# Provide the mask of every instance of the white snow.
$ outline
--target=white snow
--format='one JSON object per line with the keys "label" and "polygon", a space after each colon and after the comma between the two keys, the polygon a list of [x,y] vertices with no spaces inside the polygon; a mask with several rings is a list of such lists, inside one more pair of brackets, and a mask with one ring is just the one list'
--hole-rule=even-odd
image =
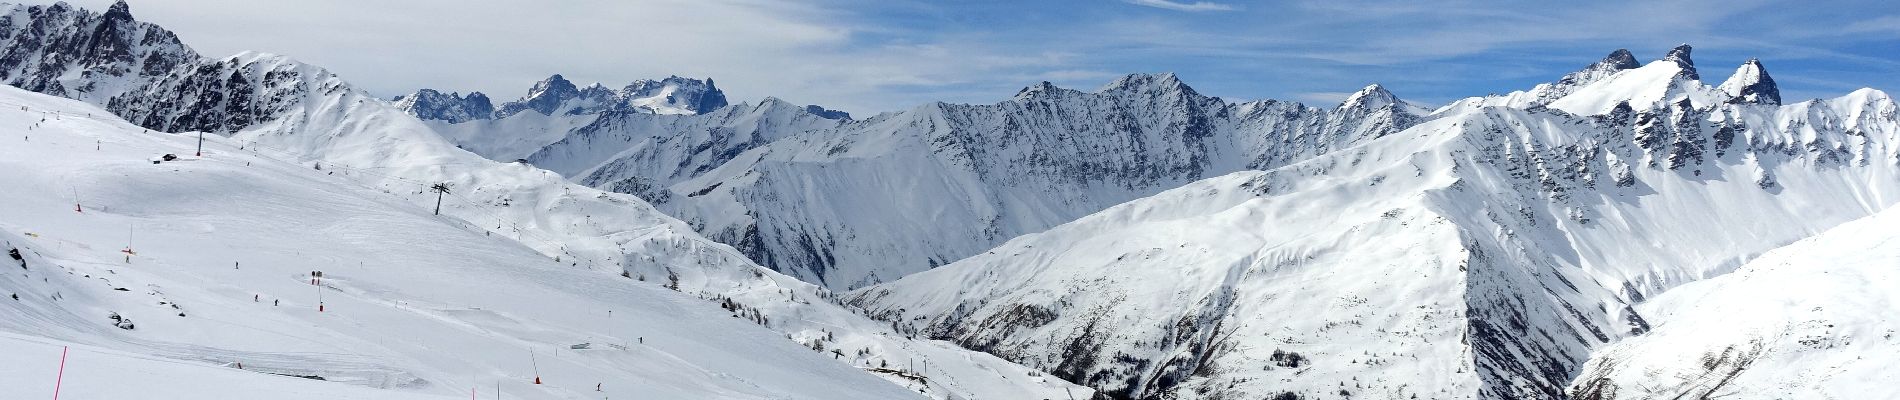
{"label": "white snow", "polygon": [[1683,286],[1657,296],[1638,308],[1658,324],[1653,332],[1622,341],[1595,353],[1572,389],[1574,393],[1631,398],[1700,398],[1767,399],[1804,398],[1849,399],[1900,398],[1900,389],[1892,385],[1895,363],[1900,355],[1900,283],[1900,211],[1888,210],[1764,254],[1731,274]]}
{"label": "white snow", "polygon": [[[302,400],[446,400],[468,397],[376,389],[240,370],[230,367],[208,365],[4,332],[0,332],[0,353],[6,356],[6,362],[0,362],[0,387],[7,398],[34,399],[52,398],[56,388],[62,399],[149,399],[153,400],[223,398]],[[63,352],[66,359],[63,374],[59,371]],[[493,387],[484,397],[494,398]]]}
{"label": "white snow", "polygon": [[[0,149],[0,203],[0,235],[27,254],[28,270],[6,264],[0,286],[17,291],[22,300],[0,299],[0,330],[202,365],[243,365],[252,372],[323,376],[330,381],[409,392],[456,395],[500,381],[509,397],[814,398],[903,398],[912,392],[784,339],[784,334],[735,317],[696,297],[563,264],[454,218],[439,217],[399,196],[357,186],[353,179],[237,149],[237,142],[211,135],[206,157],[154,164],[144,159],[158,153],[190,154],[196,136],[148,133],[124,123],[77,117],[102,109],[0,87],[0,126],[16,127],[20,141]],[[112,384],[173,390],[136,377],[94,376],[74,385]],[[116,329],[104,318],[113,312],[135,321],[136,330]],[[214,385],[197,387],[196,395],[237,395]],[[77,192],[86,211],[73,212],[71,193]],[[321,287],[309,284],[312,270],[324,271]],[[567,350],[568,345],[595,342],[594,350]],[[546,384],[534,385],[533,357]],[[50,112],[65,115],[40,122]],[[325,311],[317,312],[320,291]]]}
{"label": "white snow", "polygon": [[[7,88],[6,97],[40,113],[9,112],[12,126],[32,126],[47,109],[65,112],[34,131],[33,147],[8,147],[9,170],[32,173],[4,175],[17,197],[0,220],[28,246],[78,273],[38,294],[67,297],[56,306],[22,311],[57,316],[30,320],[7,318],[13,330],[99,345],[142,349],[168,357],[228,362],[379,386],[453,394],[484,381],[529,382],[519,363],[533,350],[541,351],[543,376],[565,376],[554,383],[505,390],[549,396],[586,396],[588,383],[613,382],[614,393],[683,398],[896,398],[914,392],[853,366],[879,360],[931,360],[929,397],[1015,397],[1032,393],[1089,392],[994,358],[944,344],[879,333],[889,328],[822,301],[822,290],[752,265],[729,248],[705,240],[636,199],[575,186],[547,171],[489,161],[455,149],[413,118],[355,90],[312,90],[290,113],[227,138],[208,136],[213,157],[154,165],[145,160],[157,153],[185,153],[195,136],[142,133],[128,124],[72,117],[109,115],[95,108]],[[296,71],[310,88],[347,88],[327,72],[275,56],[244,54],[237,63],[265,70]],[[731,297],[771,318],[770,330],[698,298],[658,288],[671,272],[687,294]],[[314,290],[300,274],[325,269],[334,312],[311,313]],[[62,184],[102,209],[84,214],[48,213],[52,206],[67,207]],[[113,309],[130,316],[140,328],[136,341],[99,321]],[[442,218],[427,215],[435,196],[423,189],[430,182],[452,182]],[[129,291],[80,298],[92,284],[87,276],[113,279]],[[587,341],[622,344],[630,350],[570,352],[564,346]],[[114,258],[129,227],[138,254],[129,266]],[[842,360],[798,346],[819,339],[844,351]],[[249,294],[284,300],[280,309],[249,302]],[[611,308],[620,334],[608,337],[605,312]],[[177,317],[157,301],[182,304],[189,317]],[[106,150],[79,155],[95,139]],[[616,265],[646,280],[620,278]],[[227,262],[244,262],[244,269],[223,270]],[[66,326],[69,332],[47,331],[42,325]]]}

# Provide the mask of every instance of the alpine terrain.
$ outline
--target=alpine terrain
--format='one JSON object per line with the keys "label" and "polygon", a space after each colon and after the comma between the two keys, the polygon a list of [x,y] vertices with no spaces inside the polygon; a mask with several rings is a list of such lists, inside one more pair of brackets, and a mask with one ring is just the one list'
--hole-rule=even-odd
{"label": "alpine terrain", "polygon": [[[1623,50],[1561,80],[1509,95],[1466,99],[1439,109],[1411,128],[1271,169],[1225,174],[1116,206],[938,268],[852,292],[852,303],[905,329],[1002,356],[1121,398],[1654,398],[1688,391],[1694,385],[1740,397],[1778,395],[1712,383],[1717,380],[1638,347],[1653,341],[1723,372],[1745,371],[1747,361],[1784,357],[1855,357],[1860,347],[1812,345],[1795,354],[1763,331],[1807,314],[1770,312],[1750,320],[1725,320],[1720,311],[1690,311],[1703,303],[1644,303],[1687,283],[1728,275],[1765,252],[1887,208],[1900,199],[1900,119],[1889,95],[1867,88],[1838,98],[1782,104],[1762,63],[1751,60],[1722,86],[1704,85],[1683,45],[1660,60],[1637,66]],[[1817,361],[1741,376],[1754,385],[1801,382],[1840,363]],[[1821,341],[1892,343],[1875,324],[1850,329],[1801,329]],[[1736,340],[1680,346],[1706,331],[1730,329]],[[1894,312],[1893,304],[1858,303],[1841,312]],[[1862,290],[1894,290],[1893,282],[1873,276]],[[1892,266],[1862,262],[1838,267],[1851,271]],[[1666,373],[1684,377],[1680,382],[1644,379]],[[1743,288],[1729,296],[1760,296]]]}
{"label": "alpine terrain", "polygon": [[[1900,209],[1900,104],[1871,87],[1818,99],[1792,99],[1760,59],[1705,72],[1687,43],[1645,58],[1621,49],[1554,80],[1501,94],[1419,103],[1362,80],[1318,101],[1238,100],[1204,94],[1173,73],[1097,74],[1085,70],[983,76],[1006,85],[987,104],[932,102],[859,115],[777,97],[731,98],[712,79],[678,76],[585,86],[553,73],[518,95],[445,88],[376,93],[322,67],[259,51],[208,57],[118,0],[100,12],[62,3],[0,6],[0,248],[0,398],[621,399],[1875,399],[1900,398],[1889,377],[1900,359]],[[574,28],[572,40],[642,40],[691,49],[637,55],[669,69],[667,57],[785,47],[814,65],[770,65],[775,85],[835,66],[833,47],[878,46],[848,59],[871,66],[918,53],[957,52],[973,71],[1011,71],[1084,57],[1053,51],[1033,60],[993,59],[900,36],[963,13],[901,20],[921,27],[816,26],[785,43],[734,26],[782,18],[851,18],[750,3],[696,2],[643,9],[641,30],[669,26],[671,6],[775,10],[652,38],[589,38]],[[1221,2],[1108,2],[1110,6],[1199,17],[1248,10]],[[870,86],[983,85],[922,71]],[[1104,76],[1097,88],[1059,87],[1041,76]],[[703,46],[693,35],[747,36],[745,47]],[[758,84],[758,76],[738,73],[720,81]],[[1816,82],[1791,68],[1786,83]],[[860,89],[820,87],[814,96]]]}
{"label": "alpine terrain", "polygon": [[[202,58],[160,27],[133,20],[123,1],[100,14],[66,5],[8,7],[0,35],[2,80],[40,94],[11,89],[7,107],[23,145],[8,147],[7,245],[23,254],[23,268],[5,282],[20,300],[8,299],[0,329],[89,346],[106,359],[153,357],[219,365],[243,363],[259,372],[338,381],[421,394],[458,395],[479,384],[536,397],[589,397],[599,393],[680,398],[1051,398],[1092,392],[1006,361],[937,341],[914,340],[840,306],[831,291],[761,268],[730,247],[708,240],[634,196],[596,191],[523,164],[491,161],[457,148],[423,122],[320,68],[279,56],[249,52],[223,58]],[[303,294],[324,293],[337,307],[319,312]],[[591,343],[592,359],[558,360],[567,355],[580,343]],[[629,93],[681,93],[667,85],[651,84]],[[206,132],[207,149],[200,157],[188,132]],[[670,109],[666,100],[633,104],[652,110]],[[227,264],[256,278],[220,275]],[[47,97],[47,93],[87,101],[91,106]]]}

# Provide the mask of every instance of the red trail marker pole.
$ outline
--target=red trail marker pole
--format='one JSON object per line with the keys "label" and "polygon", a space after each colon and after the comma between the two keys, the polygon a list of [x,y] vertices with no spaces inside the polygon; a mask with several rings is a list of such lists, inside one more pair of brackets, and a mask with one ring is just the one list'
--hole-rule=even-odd
{"label": "red trail marker pole", "polygon": [[68,346],[63,346],[61,359],[56,380],[56,386],[53,395],[53,400],[58,400],[61,387],[63,384],[63,370],[66,363],[67,355],[69,348]]}

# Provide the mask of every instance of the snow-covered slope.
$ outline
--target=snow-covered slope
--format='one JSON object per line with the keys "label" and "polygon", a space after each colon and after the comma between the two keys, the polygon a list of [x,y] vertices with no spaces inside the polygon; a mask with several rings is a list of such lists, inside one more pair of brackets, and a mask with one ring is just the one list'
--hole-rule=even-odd
{"label": "snow-covered slope", "polygon": [[[355,177],[237,148],[243,142],[210,136],[206,156],[152,164],[146,159],[162,154],[193,154],[196,136],[145,132],[83,103],[0,87],[0,126],[14,127],[18,141],[0,149],[0,205],[0,238],[24,259],[1,273],[0,330],[169,360],[185,375],[195,364],[420,393],[458,395],[478,386],[488,393],[498,381],[511,397],[570,398],[654,396],[673,398],[905,398],[915,393],[782,339],[783,334],[730,314],[700,298],[558,262],[521,245],[392,194],[360,186]],[[153,389],[173,393],[182,389],[135,376],[119,377],[82,357],[67,367],[76,393]],[[1,392],[52,387],[37,374],[9,377]],[[224,397],[223,384],[186,390],[193,398]],[[593,342],[593,349],[574,351],[568,346]],[[9,355],[9,366],[25,362]]]}
{"label": "snow-covered slope", "polygon": [[[248,52],[227,58],[193,60],[104,103],[109,111],[157,131],[207,130],[246,150],[309,167],[416,206],[432,206],[439,197],[428,188],[440,184],[450,188],[441,212],[497,237],[513,240],[575,271],[573,286],[637,283],[671,288],[725,307],[740,320],[765,326],[816,351],[836,350],[833,360],[861,366],[904,359],[929,363],[928,386],[920,388],[931,397],[1050,397],[1072,386],[990,356],[973,353],[942,342],[919,341],[892,334],[889,324],[862,318],[831,302],[830,292],[762,268],[729,247],[710,241],[634,196],[604,192],[570,183],[557,174],[519,164],[495,162],[458,149],[421,121],[356,88],[327,71],[280,56]],[[914,380],[885,374],[894,381]],[[619,303],[636,308],[640,302]]]}
{"label": "snow-covered slope", "polygon": [[[444,400],[462,397],[406,391],[379,390],[357,386],[246,371],[200,363],[183,362],[136,353],[50,340],[44,338],[0,332],[0,354],[6,354],[8,363],[0,363],[0,387],[6,388],[8,398],[53,398],[57,385],[59,395],[72,399],[176,399],[233,398],[300,400],[370,399],[423,399]],[[63,375],[58,372],[63,352],[69,366]]]}
{"label": "snow-covered slope", "polygon": [[1638,307],[1657,327],[1650,333],[1623,341],[1597,352],[1583,369],[1570,395],[1577,399],[1704,398],[1763,399],[1808,398],[1849,399],[1900,398],[1900,389],[1891,384],[1896,360],[1900,362],[1900,294],[1900,211],[1888,210],[1767,253],[1727,275],[1678,287]]}
{"label": "snow-covered slope", "polygon": [[[663,178],[690,177],[663,185],[668,202],[657,204],[717,240],[734,245],[757,261],[783,272],[833,288],[853,288],[888,280],[971,256],[1020,234],[1039,231],[1114,204],[1229,171],[1276,166],[1400,130],[1420,119],[1378,85],[1368,87],[1351,102],[1329,110],[1272,100],[1233,104],[1199,94],[1170,74],[1129,75],[1093,92],[1064,89],[1045,83],[1023,89],[1013,100],[990,105],[931,104],[829,128],[786,136],[715,165],[695,158],[690,171],[708,171],[699,176],[675,174],[674,157],[650,157],[643,151],[626,153],[575,179],[597,187],[617,181],[598,178],[601,171],[619,171],[642,165]],[[543,166],[566,161],[544,153],[529,160]]]}
{"label": "snow-covered slope", "polygon": [[[909,329],[999,355],[1123,397],[1254,398],[1277,396],[1383,398],[1558,398],[1594,348],[1650,329],[1646,316],[1631,306],[1680,284],[1723,274],[1757,254],[1900,202],[1900,119],[1890,96],[1863,89],[1840,98],[1781,106],[1687,98],[1657,103],[1621,101],[1605,112],[1581,117],[1558,108],[1483,105],[1507,97],[1465,100],[1410,129],[1261,172],[1240,172],[1201,181],[1102,211],[940,268],[853,292],[852,303]],[[1687,57],[1679,50],[1663,61],[1605,74],[1557,101],[1712,88],[1681,74]],[[1649,80],[1661,71],[1685,79]]]}

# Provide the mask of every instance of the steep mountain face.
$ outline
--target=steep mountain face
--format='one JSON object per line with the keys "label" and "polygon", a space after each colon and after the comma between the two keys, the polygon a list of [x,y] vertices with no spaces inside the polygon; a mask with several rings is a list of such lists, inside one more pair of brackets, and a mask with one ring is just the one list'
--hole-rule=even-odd
{"label": "steep mountain face", "polygon": [[[913,389],[934,398],[1053,398],[1071,389],[1086,395],[1088,390],[1045,378],[1020,366],[940,342],[916,341],[892,333],[889,324],[862,318],[836,303],[831,291],[781,275],[753,263],[732,248],[707,239],[638,198],[575,185],[558,175],[524,165],[492,161],[459,149],[420,120],[355,87],[330,72],[280,56],[249,52],[226,58],[189,60],[108,100],[92,101],[142,127],[167,132],[205,131],[217,134],[240,151],[283,162],[300,164],[416,207],[430,208],[446,197],[440,211],[459,227],[482,234],[509,238],[590,278],[575,285],[659,285],[718,303],[730,317],[764,326],[815,351],[835,350],[829,359],[859,366],[910,359],[929,360],[934,368],[927,383]],[[918,381],[885,373],[886,379],[915,386]],[[428,190],[439,183],[451,189],[445,194]],[[562,90],[550,83],[544,92]]]}
{"label": "steep mountain face", "polygon": [[525,159],[532,164],[561,174],[583,184],[609,191],[636,195],[654,204],[667,204],[675,198],[669,187],[683,180],[698,177],[748,151],[802,132],[838,126],[850,120],[812,111],[810,106],[800,107],[772,97],[756,105],[742,103],[699,115],[662,115],[628,112],[603,113],[594,122],[570,131],[560,140],[541,148]]}
{"label": "steep mountain face", "polygon": [[453,92],[445,94],[431,89],[422,89],[409,95],[394,97],[392,101],[394,106],[424,120],[437,120],[453,123],[459,123],[477,119],[489,119],[495,112],[494,106],[485,94],[478,92],[472,92],[465,97],[459,93]]}
{"label": "steep mountain face", "polygon": [[[687,165],[637,152],[596,164],[592,158],[576,164],[558,164],[566,157],[543,152],[530,160],[599,187],[642,176],[660,181],[629,186],[665,188],[646,197],[669,199],[658,206],[689,221],[703,233],[734,246],[770,268],[836,289],[860,287],[935,267],[978,253],[1017,235],[1039,231],[1115,204],[1230,171],[1274,167],[1395,132],[1421,120],[1415,109],[1375,84],[1332,110],[1270,100],[1235,104],[1201,95],[1171,75],[1129,75],[1091,93],[1042,84],[1023,89],[1012,100],[990,105],[934,104],[786,137],[730,157],[700,158]],[[647,172],[601,176],[637,168]]]}
{"label": "steep mountain face", "polygon": [[1778,87],[1757,59],[1749,59],[1727,80],[1717,88],[1730,97],[1732,102],[1772,105],[1781,105],[1781,98]]}
{"label": "steep mountain face", "polygon": [[62,2],[47,6],[0,4],[8,15],[0,23],[0,80],[9,85],[45,93],[96,102],[105,101],[145,81],[159,77],[179,66],[196,60],[199,56],[185,45],[171,32],[147,23],[134,21],[125,1],[118,1],[103,14],[82,10]]}
{"label": "steep mountain face", "polygon": [[[1125,398],[1258,398],[1275,396],[1405,398],[1559,399],[1595,348],[1651,330],[1651,316],[1632,306],[1679,285],[1727,273],[1750,257],[1900,202],[1900,120],[1892,99],[1878,90],[1778,107],[1701,96],[1719,92],[1696,81],[1684,46],[1660,61],[1632,69],[1612,58],[1565,78],[1576,88],[1558,96],[1524,92],[1455,102],[1418,126],[1262,171],[1232,173],[1132,201],[1000,246],[950,265],[852,292],[850,302],[905,329],[995,354]],[[1513,101],[1542,98],[1552,106],[1511,107]]]}
{"label": "steep mountain face", "polygon": [[1900,391],[1886,382],[1900,356],[1900,325],[1891,316],[1900,314],[1900,270],[1893,266],[1900,255],[1900,212],[1888,210],[1762,255],[1730,274],[1672,289],[1638,307],[1656,326],[1652,332],[1611,345],[1594,354],[1570,389],[1573,399],[1694,398],[1778,399],[1789,398],[1900,398]]}

